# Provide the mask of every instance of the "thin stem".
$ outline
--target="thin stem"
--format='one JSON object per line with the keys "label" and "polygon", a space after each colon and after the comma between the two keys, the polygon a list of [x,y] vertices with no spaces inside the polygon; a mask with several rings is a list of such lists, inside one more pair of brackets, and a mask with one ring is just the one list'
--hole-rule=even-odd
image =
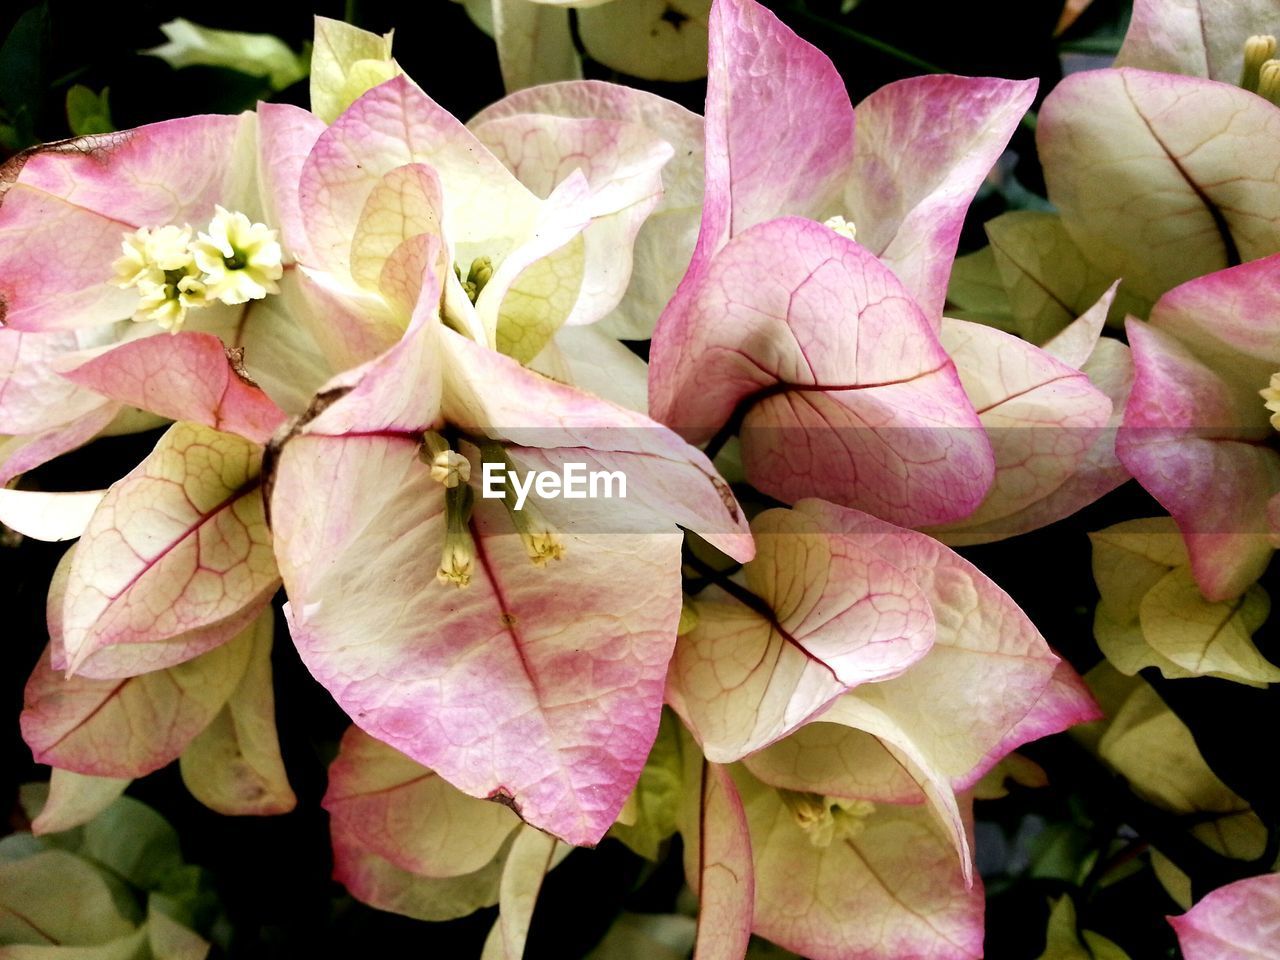
{"label": "thin stem", "polygon": [[749,608],[758,613],[772,623],[776,623],[776,617],[771,607],[760,597],[748,589],[730,579],[730,574],[726,571],[718,570],[699,558],[687,549],[683,559],[684,564],[695,569],[707,583],[716,585]]}
{"label": "thin stem", "polygon": [[809,11],[804,3],[792,3],[789,9],[800,17],[822,27],[831,32],[859,44],[878,51],[929,73],[939,74],[949,72],[943,68],[886,42]]}

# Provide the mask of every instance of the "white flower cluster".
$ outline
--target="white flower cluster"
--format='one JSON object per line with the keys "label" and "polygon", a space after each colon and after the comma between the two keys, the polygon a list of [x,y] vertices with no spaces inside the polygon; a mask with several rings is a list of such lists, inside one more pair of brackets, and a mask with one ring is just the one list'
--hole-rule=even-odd
{"label": "white flower cluster", "polygon": [[113,264],[116,274],[111,283],[125,289],[136,287],[141,298],[132,319],[138,322],[154,321],[163,329],[176,333],[182,326],[189,310],[218,302],[229,305],[240,304],[279,292],[276,282],[283,274],[283,255],[277,232],[261,223],[253,222],[244,214],[217,206],[207,230],[196,235],[189,225],[139,229],[123,236],[122,255]]}

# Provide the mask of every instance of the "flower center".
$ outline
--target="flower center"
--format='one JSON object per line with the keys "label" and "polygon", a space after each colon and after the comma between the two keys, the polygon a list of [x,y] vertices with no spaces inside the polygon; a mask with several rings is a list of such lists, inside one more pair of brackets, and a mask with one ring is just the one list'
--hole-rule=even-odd
{"label": "flower center", "polygon": [[1241,77],[1239,85],[1243,88],[1259,95],[1273,103],[1280,104],[1280,60],[1274,59],[1277,48],[1277,38],[1271,35],[1256,35],[1248,37],[1244,45],[1244,53]]}
{"label": "flower center", "polygon": [[238,212],[230,212],[218,205],[207,230],[193,239],[193,230],[189,225],[142,228],[124,235],[121,255],[113,264],[116,276],[109,282],[123,289],[137,288],[140,300],[132,319],[138,322],[156,321],[161,328],[174,333],[181,329],[189,310],[219,302],[233,306],[280,292],[275,282],[283,275],[282,252],[276,232]]}
{"label": "flower center", "polygon": [[455,272],[469,300],[474,304],[482,290],[492,277],[494,270],[491,258],[485,256],[476,258],[472,263],[465,278],[463,277],[460,266],[455,263]]}
{"label": "flower center", "polygon": [[854,223],[845,219],[842,215],[835,215],[824,221],[824,225],[831,229],[838,234],[850,240],[856,240],[856,227]]}
{"label": "flower center", "polygon": [[778,791],[783,802],[791,812],[796,823],[803,830],[813,847],[827,848],[833,841],[854,838],[865,829],[867,819],[875,810],[875,804],[865,800],[825,797],[817,794],[797,792],[783,789]]}
{"label": "flower center", "polygon": [[1271,412],[1271,424],[1275,429],[1280,430],[1280,373],[1274,373],[1271,378],[1269,386],[1259,391],[1260,396],[1264,399],[1265,408]]}

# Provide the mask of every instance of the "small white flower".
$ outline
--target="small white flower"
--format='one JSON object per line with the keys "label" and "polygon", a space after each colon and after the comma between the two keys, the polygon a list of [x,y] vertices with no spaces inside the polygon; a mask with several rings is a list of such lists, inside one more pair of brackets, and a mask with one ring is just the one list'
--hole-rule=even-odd
{"label": "small white flower", "polygon": [[230,305],[240,304],[280,292],[276,282],[283,274],[282,251],[277,232],[260,223],[251,222],[245,214],[216,206],[215,215],[208,228],[191,247],[196,262],[204,274],[209,297]]}
{"label": "small white flower", "polygon": [[155,321],[162,329],[177,334],[185,321],[188,309],[206,306],[208,301],[206,289],[196,265],[192,262],[180,270],[172,270],[162,273],[158,281],[148,278],[138,282],[138,288],[141,296],[138,308],[133,317],[136,322]]}
{"label": "small white flower", "polygon": [[851,240],[856,240],[856,227],[854,223],[845,219],[842,215],[835,215],[824,221],[824,225],[831,229],[838,234]]}
{"label": "small white flower", "polygon": [[1275,429],[1280,430],[1280,373],[1273,373],[1269,386],[1258,392],[1264,400],[1266,409],[1272,412],[1271,423]]}
{"label": "small white flower", "polygon": [[192,229],[188,226],[167,225],[156,229],[141,228],[124,236],[121,243],[122,255],[112,264],[117,276],[109,282],[123,289],[140,285],[145,281],[161,283],[165,273],[171,271],[185,271],[194,261],[190,246]]}

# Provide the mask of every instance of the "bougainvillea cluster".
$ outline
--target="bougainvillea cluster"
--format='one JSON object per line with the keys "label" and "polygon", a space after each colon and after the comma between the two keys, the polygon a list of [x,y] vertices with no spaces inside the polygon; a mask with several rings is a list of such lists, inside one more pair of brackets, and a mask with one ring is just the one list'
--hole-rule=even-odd
{"label": "bougainvillea cluster", "polygon": [[[694,950],[700,960],[743,958],[753,934],[813,959],[982,956],[984,923],[971,803],[1045,774],[1015,749],[1064,730],[1170,813],[1231,815],[1204,842],[1242,861],[1273,853],[1264,825],[1205,765],[1188,730],[1136,674],[1142,669],[1264,686],[1280,677],[1251,640],[1270,610],[1259,579],[1280,539],[1280,180],[1280,72],[1266,3],[1202,5],[1140,0],[1117,66],[1070,76],[1046,98],[1036,129],[1052,210],[1009,213],[987,224],[990,249],[955,260],[967,210],[1037,95],[1035,82],[932,74],[894,82],[853,105],[832,62],[753,0],[671,4],[467,3],[497,39],[509,96],[462,123],[392,59],[392,38],[317,19],[308,110],[269,102],[241,115],[201,115],[32,148],[0,171],[0,520],[31,538],[71,541],[48,590],[49,646],[27,684],[20,731],[51,783],[29,797],[37,836],[126,816],[128,784],[176,760],[192,796],[223,815],[286,813],[296,802],[276,740],[271,653],[286,641],[351,721],[327,781],[335,878],[365,904],[428,921],[499,905],[484,957],[520,958],[543,879],[571,849],[613,837],[651,859],[677,834],[699,911]],[[1081,679],[998,583],[953,549],[1026,534],[1086,507],[1133,476],[1168,510],[1093,534],[1097,642],[1109,661]],[[1187,958],[1272,956],[1280,908],[1272,875],[1221,888],[1172,921]],[[634,74],[628,17],[669,25],[662,78],[708,77],[704,116],[631,86],[583,79],[569,32],[571,5],[588,55]],[[152,451],[105,490],[44,493],[21,476],[102,436],[162,429]],[[0,864],[0,907],[52,915],[36,880],[93,887],[93,852],[37,842]],[[203,956],[206,947],[160,887],[129,879],[153,898],[147,914],[84,935],[163,957]],[[1049,943],[1097,957],[1115,945],[1077,927],[1067,900],[1054,909]],[[541,479],[574,467],[623,484],[623,496],[560,496]],[[1188,908],[1191,882],[1167,860],[1160,877]],[[289,637],[273,636],[279,597]]]}

